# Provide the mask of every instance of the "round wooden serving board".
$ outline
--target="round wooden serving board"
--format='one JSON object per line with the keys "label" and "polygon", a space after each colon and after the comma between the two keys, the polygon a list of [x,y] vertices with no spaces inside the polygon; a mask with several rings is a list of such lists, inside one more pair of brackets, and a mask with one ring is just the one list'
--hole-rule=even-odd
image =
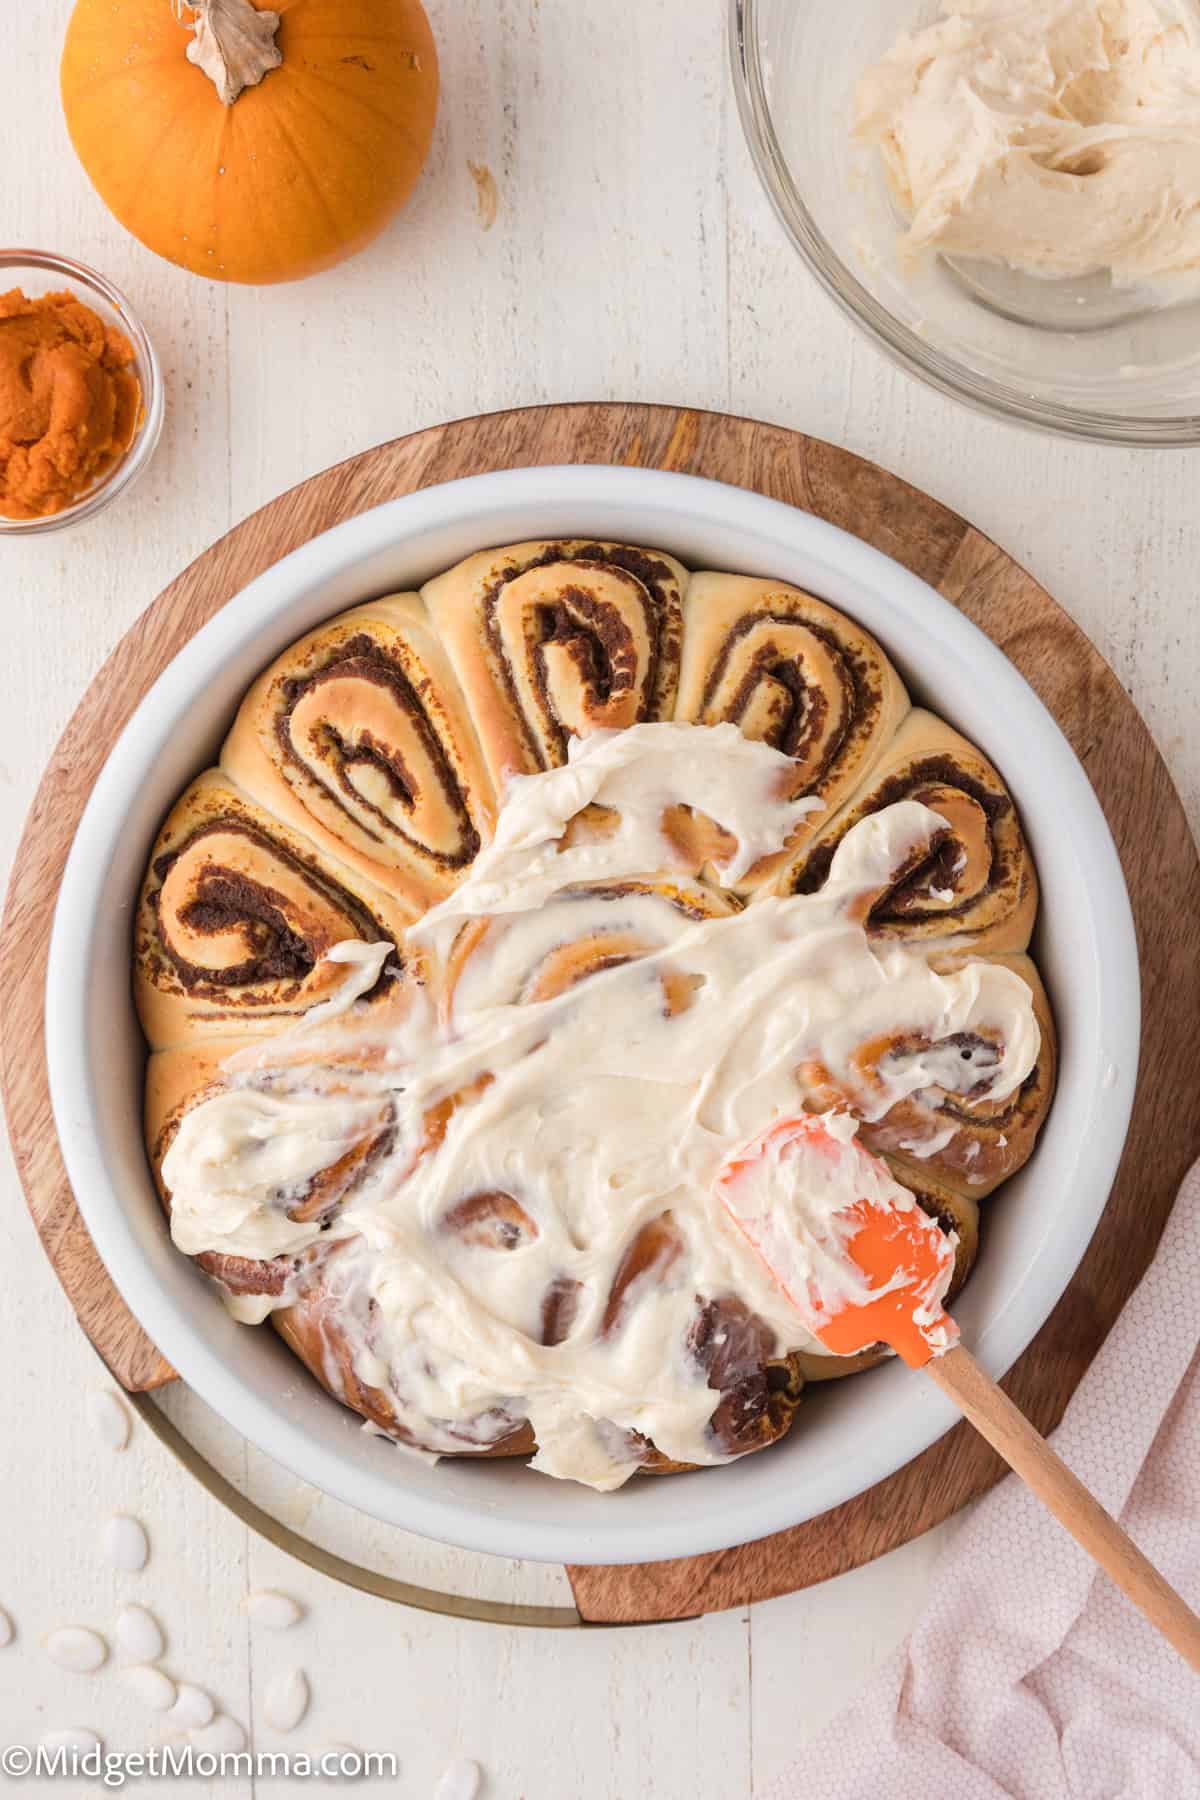
{"label": "round wooden serving board", "polygon": [[[1147,1001],[1141,1069],[1128,1143],[1107,1211],[1078,1273],[1055,1312],[1004,1384],[1043,1433],[1053,1426],[1154,1250],[1182,1175],[1200,1150],[1200,1061],[1192,1040],[1200,1010],[1200,863],[1178,798],[1138,711],[1090,642],[1026,571],[964,520],[880,468],[824,442],[744,419],[658,407],[598,404],[529,409],[448,424],[384,445],[309,480],[252,516],[199,558],[145,612],[93,682],[57,747],[35,799],[15,863],[0,942],[0,1004],[8,1123],[20,1174],[42,1241],[82,1324],[116,1378],[131,1390],[148,1390],[173,1376],[113,1289],[73,1203],[53,1129],[42,1038],[43,988],[53,906],[70,842],[92,784],[120,729],[164,666],[198,628],[260,572],[311,537],[373,505],[433,483],[498,468],[561,463],[615,463],[696,473],[759,491],[833,522],[871,543],[918,574],[979,625],[1012,659],[1057,718],[1088,771],[1113,831],[1132,897]],[[722,1554],[644,1566],[569,1570],[580,1612],[590,1622],[639,1622],[691,1616],[789,1592],[864,1563],[943,1520],[998,1479],[1004,1467],[979,1436],[963,1423],[907,1467],[855,1500],[799,1528]]]}

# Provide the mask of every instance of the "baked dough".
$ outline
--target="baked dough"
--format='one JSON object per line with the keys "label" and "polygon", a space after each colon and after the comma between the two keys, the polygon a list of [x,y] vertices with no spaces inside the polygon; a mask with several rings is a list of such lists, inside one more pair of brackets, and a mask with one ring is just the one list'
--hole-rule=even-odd
{"label": "baked dough", "polygon": [[424,601],[441,636],[472,713],[498,793],[511,776],[563,764],[571,737],[597,728],[620,729],[636,723],[673,717],[678,679],[682,605],[689,574],[677,560],[662,552],[609,542],[575,539],[524,543],[469,558],[422,589]]}
{"label": "baked dough", "polygon": [[221,754],[221,766],[241,790],[327,853],[347,865],[414,917],[448,893],[493,827],[496,803],[476,737],[443,649],[417,595],[399,594],[354,608],[306,635],[274,662],[247,693]]}
{"label": "baked dough", "polygon": [[[399,943],[411,913],[250,800],[217,770],[202,774],[179,798],[157,836],[139,899],[134,936],[134,989],[140,1019],[151,1048],[160,1049],[205,1037],[273,1033],[336,994],[344,977],[322,959],[340,941]],[[377,988],[384,991],[390,978],[382,974]]]}
{"label": "baked dough", "polygon": [[[1052,1014],[1027,948],[1037,906],[1037,879],[1012,798],[991,762],[935,715],[914,709],[886,652],[848,617],[789,584],[687,570],[663,552],[573,538],[483,552],[413,594],[366,603],[305,635],[250,688],[221,759],[179,798],[156,841],[139,904],[133,957],[139,1010],[151,1049],[146,1088],[146,1142],[165,1207],[172,1209],[168,1159],[197,1108],[216,1100],[269,1119],[303,1094],[315,1120],[280,1186],[248,1169],[228,1241],[260,1244],[257,1257],[209,1246],[196,1257],[245,1320],[267,1318],[327,1390],[397,1441],[440,1454],[527,1455],[537,1446],[517,1393],[440,1420],[403,1385],[426,1382],[419,1333],[399,1360],[386,1336],[402,1313],[375,1311],[370,1245],[345,1217],[384,1170],[394,1189],[442,1146],[460,1108],[487,1107],[489,1068],[473,1067],[418,1118],[408,1143],[378,1099],[404,1020],[432,1007],[452,1039],[459,1018],[570,1006],[585,984],[643,961],[655,1018],[682,1022],[706,978],[675,953],[682,926],[704,933],[789,893],[822,896],[850,831],[901,801],[874,850],[878,878],[856,888],[861,958],[920,945],[923,981],[979,967],[1005,1003],[1018,994],[1041,1043],[1019,1090],[989,1101],[989,1073],[1008,1051],[993,1026],[930,1042],[901,1027],[862,1042],[850,1058],[783,1069],[799,1108],[851,1107],[864,1140],[958,1240],[954,1293],[976,1259],[980,1200],[1028,1158],[1052,1097],[1056,1062]],[[492,837],[499,797],[513,776],[562,768],[573,741],[601,729],[674,733],[671,717],[728,732],[737,772],[705,807],[669,805],[619,878],[553,878],[565,855],[583,868],[626,823],[605,804],[579,804],[551,858],[546,900],[453,925],[442,950],[413,922],[459,887]],[[624,1223],[619,1192],[611,1198],[620,1252],[590,1304],[599,1338],[636,1332],[645,1297],[664,1283],[687,1312],[679,1353],[712,1395],[706,1443],[716,1461],[768,1446],[788,1431],[808,1380],[853,1373],[884,1353],[839,1360],[782,1340],[761,1286],[751,1299],[719,1280],[694,1290],[686,1235],[669,1205]],[[507,1254],[535,1244],[539,1227],[516,1193],[491,1184],[448,1201],[423,1222],[421,1255],[444,1255],[440,1279],[469,1283],[483,1256],[494,1284]],[[520,1327],[543,1353],[571,1339],[581,1294],[549,1264],[540,1303]],[[787,820],[746,859],[717,816],[735,791],[754,817]],[[693,1466],[628,1428],[617,1451],[646,1474]],[[346,939],[379,952],[345,1003],[345,970],[323,959]],[[887,1071],[926,1056],[934,1073],[881,1109]],[[351,1111],[353,1136],[322,1151],[329,1114]],[[346,1004],[314,1041],[293,1026]],[[774,771],[750,803],[744,786],[764,759]],[[173,1229],[186,1242],[190,1200],[180,1198]],[[980,1068],[976,1092],[959,1064]]]}
{"label": "baked dough", "polygon": [[942,816],[946,826],[931,855],[913,867],[898,867],[893,887],[878,898],[866,928],[878,938],[907,942],[954,940],[981,954],[1023,951],[1028,947],[1038,906],[1037,876],[1014,803],[996,769],[975,747],[943,721],[924,709],[913,709],[863,779],[827,821],[823,820],[778,880],[781,892],[804,893],[820,889],[837,847],[856,822],[900,800],[916,799]]}
{"label": "baked dough", "polygon": [[[794,759],[795,793],[814,797],[823,804],[798,828],[792,850],[807,842],[872,768],[909,710],[910,701],[899,676],[879,644],[852,619],[790,584],[703,571],[692,577],[686,596],[677,718],[705,725],[732,722],[748,737],[763,741]],[[755,869],[752,886],[760,884],[785,858],[781,856]]]}

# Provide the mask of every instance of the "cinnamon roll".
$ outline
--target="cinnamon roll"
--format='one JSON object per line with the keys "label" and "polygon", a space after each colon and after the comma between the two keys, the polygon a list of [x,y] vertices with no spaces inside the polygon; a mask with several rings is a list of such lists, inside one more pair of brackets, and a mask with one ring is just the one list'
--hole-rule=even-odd
{"label": "cinnamon roll", "polygon": [[[200,1037],[276,1031],[345,988],[347,968],[325,958],[337,946],[351,940],[370,945],[399,944],[406,918],[390,896],[338,865],[242,795],[218,770],[201,775],[178,800],[157,837],[139,900],[134,941],[134,987],[140,1019],[151,1048],[162,1049]],[[394,979],[395,957],[383,964],[373,991],[383,993]]]}
{"label": "cinnamon roll", "polygon": [[[530,1455],[537,1447],[518,1395],[487,1404],[459,1419],[420,1417],[422,1349],[414,1366],[407,1364],[386,1316],[369,1289],[369,1273],[360,1250],[346,1245],[274,1322],[281,1335],[331,1392],[387,1436],[407,1446],[437,1454],[492,1456]],[[469,1281],[482,1263],[505,1260],[539,1237],[538,1225],[512,1195],[499,1191],[470,1194],[445,1210],[433,1229],[439,1256],[462,1279]],[[552,1346],[563,1341],[573,1321],[578,1285],[561,1279],[546,1286],[530,1341]]]}
{"label": "cinnamon roll", "polygon": [[860,1139],[877,1153],[897,1156],[943,1185],[980,1199],[1027,1162],[1053,1097],[1057,1063],[1055,1031],[1045,991],[1034,964],[1025,954],[981,959],[949,955],[936,959],[936,968],[949,975],[963,973],[968,993],[977,971],[985,966],[1007,970],[1031,1003],[1039,1039],[1029,1072],[1016,1090],[996,1099],[993,1092],[1009,1049],[1000,1016],[967,1012],[962,1025],[937,1038],[899,1025],[861,1043],[836,1072],[822,1059],[808,1059],[797,1072],[810,1111],[847,1107],[861,1119]]}
{"label": "cinnamon roll", "polygon": [[[577,884],[558,891],[553,900],[534,912],[502,914],[471,921],[460,929],[447,958],[443,990],[447,1018],[452,1019],[456,1006],[468,1012],[491,1006],[529,1004],[552,1000],[591,977],[669,948],[678,933],[680,921],[724,917],[736,910],[735,901],[703,883],[666,876]],[[656,965],[652,977],[661,987],[663,1012],[671,1017],[689,1005],[693,981],[685,966],[670,961]]]}
{"label": "cinnamon roll", "polygon": [[[147,1152],[159,1197],[169,1219],[171,1210],[170,1195],[162,1176],[162,1162],[187,1112],[224,1088],[222,1062],[236,1051],[241,1041],[214,1039],[190,1047],[157,1052],[148,1059],[145,1090],[144,1125]],[[208,1251],[194,1259],[228,1297],[239,1301],[259,1297],[274,1299],[283,1292],[293,1272],[290,1258],[268,1260]]]}
{"label": "cinnamon roll", "polygon": [[[854,621],[814,597],[785,583],[718,573],[694,574],[686,594],[677,718],[702,725],[735,723],[745,736],[765,742],[794,760],[793,796],[812,796],[823,804],[794,831],[789,849],[808,841],[875,764],[910,707],[902,681],[879,644]],[[786,858],[782,853],[751,872],[755,886]]]}
{"label": "cinnamon roll", "polygon": [[474,556],[426,586],[422,595],[465,693],[498,792],[511,777],[564,763],[570,739],[600,728],[616,729],[673,715],[678,681],[682,601],[688,578],[683,566],[665,553],[624,545],[578,539],[527,543]]}
{"label": "cinnamon roll", "polygon": [[[151,1055],[146,1076],[144,1130],[151,1169],[176,1242],[217,1283],[238,1318],[255,1323],[310,1280],[337,1234],[326,1238],[344,1207],[394,1146],[394,1117],[385,1096],[353,1093],[353,1082],[331,1071],[305,1071],[305,1084],[316,1087],[341,1115],[341,1142],[330,1133],[328,1106],[318,1127],[323,1139],[315,1158],[282,1178],[278,1156],[238,1178],[222,1163],[221,1178],[231,1202],[230,1235],[236,1230],[239,1243],[256,1234],[262,1254],[251,1255],[206,1248],[192,1242],[171,1187],[170,1153],[182,1129],[202,1104],[220,1098],[239,1113],[256,1108],[264,1128],[273,1126],[272,1110],[293,1086],[287,1073],[264,1065],[252,1079],[230,1073],[245,1052],[241,1039],[212,1039],[196,1044]],[[203,1126],[211,1144],[219,1124],[209,1107]],[[213,1213],[205,1212],[205,1243],[214,1231]],[[258,1213],[259,1233],[248,1233],[246,1226]],[[258,1142],[270,1144],[265,1132]]]}
{"label": "cinnamon roll", "polygon": [[[440,1455],[512,1456],[533,1454],[537,1444],[518,1395],[491,1400],[460,1418],[430,1417],[423,1407],[427,1352],[419,1339],[414,1348],[402,1340],[412,1332],[396,1333],[371,1288],[368,1261],[360,1244],[341,1244],[289,1305],[272,1316],[280,1335],[330,1392],[387,1437],[409,1447]],[[512,1195],[496,1190],[471,1194],[453,1204],[434,1222],[432,1236],[437,1258],[458,1279],[470,1282],[482,1264],[504,1261],[540,1236],[537,1224]],[[529,1342],[552,1346],[563,1341],[573,1321],[577,1284],[560,1279],[547,1284]],[[436,1131],[426,1147],[426,1154],[436,1149]]]}
{"label": "cinnamon roll", "polygon": [[308,634],[276,660],[248,692],[221,754],[221,766],[245,793],[417,916],[449,891],[471,863],[494,823],[494,797],[475,734],[443,649],[416,594],[402,594],[354,608]]}
{"label": "cinnamon roll", "polygon": [[367,1289],[361,1244],[353,1240],[335,1245],[289,1304],[271,1314],[271,1322],[281,1337],[327,1391],[369,1423],[379,1433],[400,1444],[432,1454],[487,1457],[529,1455],[535,1448],[533,1433],[518,1407],[487,1406],[466,1419],[444,1419],[423,1430],[413,1430],[389,1358],[386,1324]]}
{"label": "cinnamon roll", "polygon": [[[699,1302],[687,1341],[688,1352],[705,1374],[708,1387],[718,1396],[708,1426],[708,1435],[720,1459],[736,1458],[774,1445],[790,1430],[806,1386],[805,1364],[817,1360],[795,1350],[779,1355],[773,1330],[736,1295],[724,1295]],[[643,1439],[644,1456],[638,1472],[649,1475],[680,1473],[703,1466],[670,1458]]]}
{"label": "cinnamon roll", "polygon": [[1027,949],[1039,901],[1036,874],[1015,805],[997,771],[977,749],[944,722],[924,710],[912,710],[862,782],[830,820],[818,824],[815,833],[779,877],[779,892],[808,894],[821,889],[839,842],[858,821],[901,800],[918,800],[945,821],[930,850],[915,864],[896,867],[894,883],[877,898],[866,924],[873,937],[906,941],[957,940],[982,953],[1018,952]]}

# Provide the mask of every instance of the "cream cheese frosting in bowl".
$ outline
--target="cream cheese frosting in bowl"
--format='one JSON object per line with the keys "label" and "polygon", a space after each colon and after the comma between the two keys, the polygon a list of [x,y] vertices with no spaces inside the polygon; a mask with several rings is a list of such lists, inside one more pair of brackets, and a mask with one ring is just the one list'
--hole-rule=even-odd
{"label": "cream cheese frosting in bowl", "polygon": [[1200,194],[1200,11],[1195,0],[940,0],[860,0],[836,13],[812,0],[729,0],[735,85],[746,135],[761,177],[794,246],[834,300],[903,366],[943,391],[993,414],[1099,442],[1155,445],[1200,443],[1200,293],[1196,202]]}
{"label": "cream cheese frosting in bowl", "polygon": [[945,16],[933,25],[902,35],[888,54],[865,71],[856,90],[856,133],[879,148],[898,207],[908,222],[899,244],[903,255],[935,248],[949,255],[997,261],[1042,277],[1082,277],[1107,270],[1119,286],[1157,285],[1160,299],[1180,298],[1200,283],[1200,9],[1193,0],[1073,0],[1047,5],[1021,0],[950,0]]}
{"label": "cream cheese frosting in bowl", "polygon": [[[128,910],[166,806],[213,753],[249,680],[299,633],[368,596],[418,584],[481,545],[574,531],[660,545],[694,565],[764,572],[802,584],[881,636],[917,698],[936,706],[1001,765],[1019,803],[1044,890],[1037,949],[1064,1035],[1059,1091],[1033,1162],[1007,1186],[989,1222],[987,1249],[957,1308],[968,1341],[993,1371],[1007,1367],[1049,1313],[1089,1239],[1117,1162],[1136,1070],[1137,978],[1130,919],[1113,847],[1086,778],[1051,720],[1006,659],[919,580],[843,533],[757,496],[680,476],[584,467],[516,472],[425,490],[337,528],[266,573],[211,622],[167,669],[110,757],[85,816],[63,887],[52,951],[47,1016],[55,1115],[73,1185],[99,1250],[139,1319],[184,1378],[230,1425],[308,1481],[398,1526],[496,1554],[568,1561],[630,1561],[685,1554],[747,1540],[808,1518],[878,1480],[950,1426],[949,1411],[888,1366],[806,1402],[803,1430],[764,1454],[672,1481],[630,1481],[613,1495],[531,1476],[520,1463],[445,1460],[433,1467],[361,1432],[350,1415],[304,1377],[283,1345],[228,1318],[205,1281],[172,1244],[146,1165],[140,1118],[144,1056],[128,993]],[[740,952],[715,950],[723,929],[699,926],[696,939],[714,980]],[[484,984],[468,995],[475,1013],[495,997]]]}

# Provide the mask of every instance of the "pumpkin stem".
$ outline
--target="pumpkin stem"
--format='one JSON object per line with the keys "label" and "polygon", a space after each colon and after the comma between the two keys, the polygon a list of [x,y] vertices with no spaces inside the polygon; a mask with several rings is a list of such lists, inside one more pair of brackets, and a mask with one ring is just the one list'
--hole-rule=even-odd
{"label": "pumpkin stem", "polygon": [[[221,102],[230,107],[246,87],[257,85],[268,72],[282,65],[283,57],[274,40],[281,20],[277,12],[257,9],[251,0],[174,0],[175,15],[195,33],[186,53],[188,59],[212,80]],[[184,8],[195,16],[191,21],[183,19]]]}

